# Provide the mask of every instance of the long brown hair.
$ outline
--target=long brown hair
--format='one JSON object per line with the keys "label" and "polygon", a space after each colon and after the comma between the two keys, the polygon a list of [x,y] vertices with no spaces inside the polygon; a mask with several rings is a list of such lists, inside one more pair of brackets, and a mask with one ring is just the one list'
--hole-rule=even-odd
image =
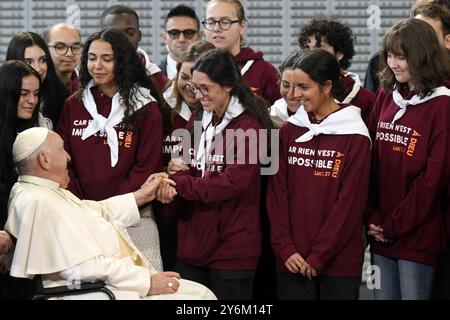
{"label": "long brown hair", "polygon": [[406,60],[415,90],[420,97],[424,97],[432,93],[433,89],[441,85],[444,80],[450,79],[450,58],[444,47],[441,45],[433,28],[427,23],[417,19],[407,19],[396,24],[389,29],[384,37],[381,55],[384,63],[384,67],[380,74],[381,85],[386,91],[390,93],[397,87],[406,85],[397,81],[393,72],[387,65],[388,52],[399,56],[403,56]]}

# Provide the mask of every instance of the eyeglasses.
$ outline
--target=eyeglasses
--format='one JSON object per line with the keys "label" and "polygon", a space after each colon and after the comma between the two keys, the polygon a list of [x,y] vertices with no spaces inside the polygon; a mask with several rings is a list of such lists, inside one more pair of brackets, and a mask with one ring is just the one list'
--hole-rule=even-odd
{"label": "eyeglasses", "polygon": [[83,44],[75,44],[71,46],[69,46],[63,43],[57,43],[54,45],[48,45],[48,47],[53,47],[58,55],[62,55],[62,56],[66,55],[69,49],[70,47],[70,49],[74,55],[79,55],[81,52],[83,46],[81,45]]}
{"label": "eyeglasses", "polygon": [[174,40],[179,38],[181,33],[182,33],[184,38],[189,40],[193,38],[197,33],[197,31],[192,29],[181,30],[173,29],[172,30],[168,30],[167,33],[168,34],[170,38]]}
{"label": "eyeglasses", "polygon": [[199,91],[204,97],[208,96],[211,89],[212,88],[214,87],[214,84],[208,86],[206,85],[197,86],[195,83],[189,82],[187,85],[188,88],[195,94],[197,94]]}
{"label": "eyeglasses", "polygon": [[232,24],[240,22],[240,20],[239,19],[235,20],[225,19],[217,20],[211,19],[207,19],[203,21],[202,22],[203,27],[207,30],[210,31],[214,30],[215,27],[218,22],[220,29],[225,30],[227,30],[231,28]]}

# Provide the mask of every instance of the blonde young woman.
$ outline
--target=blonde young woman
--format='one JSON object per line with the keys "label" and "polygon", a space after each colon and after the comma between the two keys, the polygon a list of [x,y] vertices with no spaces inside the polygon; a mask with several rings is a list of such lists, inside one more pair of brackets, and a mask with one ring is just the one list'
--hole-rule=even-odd
{"label": "blonde young woman", "polygon": [[250,48],[243,45],[243,39],[248,24],[242,3],[238,0],[213,0],[207,3],[205,18],[202,22],[207,40],[219,48],[227,50],[233,55],[243,77],[254,91],[260,95],[268,101],[270,106],[281,97],[278,86],[278,74],[275,68],[263,59],[263,53],[254,51]]}

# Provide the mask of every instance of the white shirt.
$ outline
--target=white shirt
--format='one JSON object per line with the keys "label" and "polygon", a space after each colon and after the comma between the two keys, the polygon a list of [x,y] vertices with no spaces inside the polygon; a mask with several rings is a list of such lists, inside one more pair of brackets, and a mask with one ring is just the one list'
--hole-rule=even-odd
{"label": "white shirt", "polygon": [[176,77],[177,71],[176,67],[177,65],[177,61],[171,58],[170,55],[171,54],[168,54],[166,60],[166,67],[167,77],[171,80],[172,80]]}
{"label": "white shirt", "polygon": [[[125,228],[139,223],[140,218],[134,195],[131,193],[110,198],[101,202],[81,200],[65,189],[60,188],[59,184],[53,181],[33,176],[20,176],[17,183],[13,187],[9,198],[8,218],[5,229],[17,239],[10,274],[15,277],[32,278],[36,275],[44,275],[44,287],[67,285],[75,281],[104,281],[118,299],[138,299],[146,296],[151,284],[150,276],[157,272],[135,246],[129,237]],[[184,299],[215,299],[214,294],[205,287],[195,283],[182,281],[184,288],[174,295],[161,295],[150,298],[155,299],[176,299],[180,297]],[[85,295],[84,297],[99,298]]]}

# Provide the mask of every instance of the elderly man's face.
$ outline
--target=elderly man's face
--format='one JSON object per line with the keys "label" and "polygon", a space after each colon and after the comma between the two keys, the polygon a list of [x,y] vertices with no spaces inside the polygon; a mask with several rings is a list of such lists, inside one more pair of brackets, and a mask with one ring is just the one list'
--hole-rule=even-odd
{"label": "elderly man's face", "polygon": [[47,146],[46,150],[47,150],[49,156],[51,167],[51,173],[54,181],[59,183],[62,188],[67,188],[70,180],[67,167],[68,163],[71,159],[69,155],[64,148],[64,143],[60,136],[54,132],[50,132],[46,142]]}

